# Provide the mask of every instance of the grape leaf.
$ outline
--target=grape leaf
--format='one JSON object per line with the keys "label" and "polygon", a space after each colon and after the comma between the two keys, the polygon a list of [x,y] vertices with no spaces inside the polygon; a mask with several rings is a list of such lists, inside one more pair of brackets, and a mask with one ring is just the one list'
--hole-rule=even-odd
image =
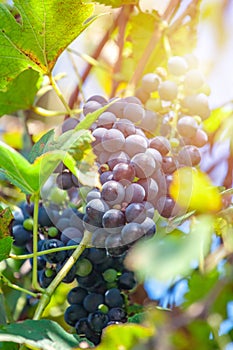
{"label": "grape leaf", "polygon": [[23,344],[27,346],[31,349],[52,350],[58,350],[71,349],[76,346],[77,347],[80,341],[78,336],[67,333],[60,325],[53,321],[45,319],[41,320],[28,320],[18,323],[0,326],[0,342],[11,342],[19,344]]}
{"label": "grape leaf", "polygon": [[19,74],[14,80],[9,83],[6,92],[0,91],[0,116],[14,112],[18,110],[22,110],[30,108],[33,103],[35,95],[38,90],[40,86],[41,81],[41,77],[39,73],[33,70],[27,70],[29,71],[24,71]]}
{"label": "grape leaf", "polygon": [[94,6],[91,4],[84,3],[80,0],[76,0],[75,3],[71,0],[45,0],[41,1],[33,0],[14,0],[15,9],[19,12],[15,19],[6,5],[0,3],[0,64],[1,68],[0,79],[0,89],[4,89],[10,81],[16,77],[21,72],[31,68],[43,74],[50,74],[60,54],[91,22],[84,22],[92,15]]}
{"label": "grape leaf", "polygon": [[138,0],[97,0],[98,3],[103,4],[107,6],[110,6],[115,8],[116,7],[120,7],[124,5],[136,5],[138,2]]}
{"label": "grape leaf", "polygon": [[140,340],[145,342],[145,340],[149,339],[153,335],[153,331],[151,328],[147,328],[140,325],[134,324],[125,324],[123,325],[112,325],[108,327],[104,330],[101,342],[96,348],[96,350],[117,349],[121,349],[127,350],[131,349],[136,345],[140,344]]}
{"label": "grape leaf", "polygon": [[33,146],[29,154],[28,159],[32,164],[36,158],[43,154],[47,143],[53,139],[55,133],[53,128],[52,130],[50,130],[39,139]]}
{"label": "grape leaf", "polygon": [[8,236],[9,234],[9,230],[10,224],[13,219],[13,216],[11,211],[10,208],[6,208],[4,209],[0,209],[0,239],[1,239]]}
{"label": "grape leaf", "polygon": [[0,240],[0,261],[2,261],[8,258],[10,253],[13,241],[13,238],[8,236],[9,237],[5,237],[1,239]]}

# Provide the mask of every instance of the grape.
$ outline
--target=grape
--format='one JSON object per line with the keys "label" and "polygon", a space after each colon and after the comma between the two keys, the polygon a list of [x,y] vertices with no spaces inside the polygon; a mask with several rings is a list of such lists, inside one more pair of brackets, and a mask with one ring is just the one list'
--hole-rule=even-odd
{"label": "grape", "polygon": [[156,169],[159,165],[160,167],[162,163],[162,156],[160,152],[154,148],[150,148],[150,147],[146,150],[145,154],[149,154],[150,155],[154,158],[156,165]]}
{"label": "grape", "polygon": [[85,211],[89,218],[93,219],[95,223],[101,223],[103,215],[109,208],[108,204],[103,200],[98,198],[92,200],[87,203]]}
{"label": "grape", "polygon": [[83,232],[82,232],[78,229],[74,227],[66,227],[62,232],[61,237],[61,241],[65,244],[67,244],[68,241],[72,239],[72,240],[76,240],[80,241],[83,237]]}
{"label": "grape", "polygon": [[64,314],[64,318],[66,323],[74,327],[77,321],[81,319],[82,318],[87,317],[88,313],[84,308],[82,305],[76,304],[71,304],[66,310]]}
{"label": "grape", "polygon": [[143,105],[142,104],[141,100],[134,96],[128,96],[124,98],[124,101],[130,103],[134,103],[139,105]]}
{"label": "grape", "polygon": [[174,100],[177,96],[178,92],[178,88],[175,82],[167,80],[160,83],[158,89],[159,95],[161,99],[166,101],[170,101]]}
{"label": "grape", "polygon": [[158,125],[158,115],[154,112],[150,110],[145,110],[145,114],[143,118],[140,123],[140,128],[145,131],[152,133],[155,131]]}
{"label": "grape", "polygon": [[103,135],[102,140],[102,145],[105,150],[109,152],[116,152],[120,150],[122,150],[123,147],[125,142],[125,138],[122,132],[116,129],[109,129],[111,130],[107,130]]}
{"label": "grape", "polygon": [[147,217],[141,224],[141,226],[145,234],[144,237],[148,238],[153,237],[156,232],[156,226],[153,220],[151,219],[153,218]]}
{"label": "grape", "polygon": [[48,236],[53,238],[57,236],[58,234],[58,229],[56,227],[52,226],[48,229]]}
{"label": "grape", "polygon": [[109,158],[111,153],[108,152],[104,150],[105,151],[103,151],[98,155],[98,159],[100,164],[106,164]]}
{"label": "grape", "polygon": [[123,273],[122,274],[118,279],[118,283],[117,281],[118,287],[119,289],[130,290],[136,287],[137,282],[136,282],[135,278],[134,273],[130,271],[127,271]]}
{"label": "grape", "polygon": [[14,215],[13,224],[15,226],[19,224],[23,224],[23,223],[25,219],[23,213],[21,209],[13,211],[13,217]]}
{"label": "grape", "polygon": [[170,57],[168,61],[168,69],[169,73],[177,76],[184,75],[188,68],[188,65],[186,61],[183,57],[177,56],[172,56],[174,57]]}
{"label": "grape", "polygon": [[77,119],[73,118],[69,118],[65,120],[64,121],[62,124],[62,133],[65,133],[67,131],[72,130],[76,127],[79,122]]}
{"label": "grape", "polygon": [[102,221],[98,221],[90,217],[86,214],[85,216],[84,214],[83,221],[83,227],[90,232],[93,232],[97,229],[95,228],[98,228],[102,227]]}
{"label": "grape", "polygon": [[86,100],[86,103],[90,101],[95,101],[103,105],[107,103],[108,103],[108,102],[105,97],[104,97],[100,95],[94,95],[92,96]]}
{"label": "grape", "polygon": [[46,273],[48,270],[45,270],[39,271],[39,283],[42,288],[47,288],[53,280],[56,274],[57,273],[53,270],[49,269],[49,272],[48,276],[46,276]]}
{"label": "grape", "polygon": [[195,119],[189,116],[185,116],[181,118],[180,118],[177,124],[177,129],[179,133],[181,136],[190,137],[194,137],[197,131],[198,127],[198,125]]}
{"label": "grape", "polygon": [[155,170],[156,168],[156,164],[153,157],[149,154],[142,153],[138,153],[131,159],[131,163],[132,163],[135,169],[136,175],[139,178],[146,178],[150,177]]}
{"label": "grape", "polygon": [[103,277],[106,282],[110,283],[114,282],[117,278],[117,271],[114,269],[110,268],[110,269],[105,270],[103,274]]}
{"label": "grape", "polygon": [[113,128],[117,129],[123,133],[125,137],[135,134],[136,130],[136,128],[135,126],[130,120],[126,119],[120,119],[114,123]]}
{"label": "grape", "polygon": [[98,274],[96,274],[96,271],[90,271],[92,272],[85,276],[77,276],[77,280],[79,285],[80,286],[87,289],[94,288],[95,288],[101,284],[103,280],[102,276],[101,276]]}
{"label": "grape", "polygon": [[85,277],[89,275],[93,269],[93,266],[89,259],[83,258],[81,259],[79,259],[77,263],[76,274],[81,277]]}
{"label": "grape", "polygon": [[141,121],[143,118],[145,114],[145,110],[144,110],[143,106],[140,105],[135,103],[127,103],[123,111],[123,118],[127,119],[133,122],[133,123],[137,123]]}
{"label": "grape", "polygon": [[144,203],[132,203],[128,205],[125,211],[125,214],[126,220],[128,223],[132,222],[141,223],[145,220],[148,215],[147,213],[147,209],[146,202],[142,202]]}
{"label": "grape", "polygon": [[120,152],[113,153],[109,156],[108,160],[107,164],[108,163],[110,169],[113,170],[113,169],[116,165],[120,163],[124,163],[128,164],[130,162],[130,158],[127,153],[126,153],[122,151],[118,151]]}
{"label": "grape", "polygon": [[160,215],[166,218],[169,218],[175,216],[179,213],[179,209],[173,199],[168,196],[164,196],[166,197],[160,197],[158,201],[157,200],[157,205],[156,207]]}
{"label": "grape", "polygon": [[206,95],[202,93],[196,95],[186,96],[185,98],[182,102],[182,105],[187,109],[189,114],[192,115],[196,115],[200,116],[203,120],[207,119],[210,115],[210,110],[208,102],[208,99]]}
{"label": "grape", "polygon": [[52,223],[44,206],[40,206],[39,209],[38,220],[38,224],[44,227],[45,226],[52,226]]}
{"label": "grape", "polygon": [[201,130],[203,129],[198,129],[194,137],[191,138],[190,141],[191,144],[197,147],[202,147],[207,144],[208,140],[208,136],[205,131]]}
{"label": "grape", "polygon": [[85,297],[83,301],[83,305],[86,310],[91,313],[95,312],[100,304],[103,304],[104,300],[104,299],[103,295],[96,293],[90,293]]}
{"label": "grape", "polygon": [[[123,111],[127,103],[124,99],[121,99],[117,101],[110,106],[108,107],[107,111],[111,112],[111,113],[115,114],[115,116],[119,118],[123,118]],[[111,102],[111,101],[112,100],[108,101]]]}
{"label": "grape", "polygon": [[122,183],[122,185],[125,185],[133,181],[135,177],[135,170],[133,165],[131,164],[123,163],[119,163],[115,165],[113,169],[113,180],[118,181]]}
{"label": "grape", "polygon": [[23,227],[28,231],[32,231],[33,229],[33,220],[32,218],[28,218],[24,220],[23,223]]}
{"label": "grape", "polygon": [[107,290],[105,294],[105,304],[112,308],[115,307],[122,307],[124,301],[119,289],[115,288],[110,288],[112,289]]}
{"label": "grape", "polygon": [[114,256],[120,256],[127,250],[127,246],[124,245],[122,241],[121,235],[117,233],[112,233],[114,234],[110,234],[106,239],[105,244],[105,248],[106,248],[109,255]]}
{"label": "grape", "polygon": [[98,248],[104,248],[105,246],[105,241],[107,237],[108,237],[110,233],[102,228],[99,228],[95,230],[92,235],[92,245]]}
{"label": "grape", "polygon": [[163,170],[165,174],[170,174],[174,172],[178,167],[179,166],[178,162],[174,157],[170,156],[165,156],[164,158],[163,156],[162,163],[162,170]]}
{"label": "grape", "polygon": [[144,197],[147,201],[152,202],[154,201],[157,196],[158,192],[158,186],[155,180],[151,178],[147,179],[140,179],[138,182],[138,184],[144,188],[145,192],[145,197]]}
{"label": "grape", "polygon": [[95,139],[96,140],[92,142],[92,147],[93,147],[95,152],[102,152],[104,150],[102,144],[102,140],[103,136],[107,129],[102,127],[100,127],[96,129],[92,132],[92,135]]}
{"label": "grape", "polygon": [[85,337],[95,345],[98,345],[100,342],[100,335],[96,333],[91,329],[87,318],[81,318],[76,324],[75,326],[77,334],[81,335],[79,336],[85,335]]}
{"label": "grape", "polygon": [[148,94],[152,92],[157,91],[160,82],[160,78],[157,74],[153,73],[148,73],[143,76],[141,84],[141,88]]}
{"label": "grape", "polygon": [[[75,213],[71,215],[70,219],[69,220],[69,226],[72,227],[76,228],[77,229],[82,232],[83,230],[83,225],[82,221],[84,214],[82,213],[77,212],[75,215]],[[80,215],[81,213],[81,217]]]}
{"label": "grape", "polygon": [[89,314],[88,319],[89,324],[91,329],[97,333],[101,333],[102,329],[106,327],[108,323],[109,319],[107,315],[99,311],[96,311],[96,312]]}
{"label": "grape", "polygon": [[99,264],[104,262],[106,258],[106,250],[104,249],[99,249],[95,247],[88,249],[88,253],[87,256],[88,258],[94,265]]}
{"label": "grape", "polygon": [[86,296],[87,296],[88,292],[84,288],[77,286],[79,287],[75,287],[70,290],[67,296],[67,300],[69,304],[81,304]]}
{"label": "grape", "polygon": [[103,127],[107,129],[111,129],[113,125],[116,121],[117,120],[116,115],[110,112],[103,112],[99,117],[97,123],[98,127]]}
{"label": "grape", "polygon": [[[56,264],[56,263],[64,261],[64,260],[66,257],[66,251],[56,251],[58,252],[51,253],[44,255],[44,259],[50,263],[52,263]],[[41,249],[42,251],[57,248],[64,247],[64,243],[61,241],[57,239],[53,238],[54,239],[47,239],[43,241],[43,244]]]}
{"label": "grape", "polygon": [[147,145],[147,141],[144,136],[138,135],[129,135],[125,140],[125,152],[131,157],[132,157],[138,153],[143,153],[146,151],[148,144]]}
{"label": "grape", "polygon": [[72,179],[72,173],[68,172],[64,172],[60,174],[59,174],[56,179],[56,182],[59,188],[62,189],[67,190],[73,187],[74,185],[74,183]]}
{"label": "grape", "polygon": [[139,87],[135,92],[135,96],[143,102],[141,103],[144,103],[145,105],[146,101],[150,98],[150,93],[146,92],[142,87]]}
{"label": "grape", "polygon": [[145,197],[145,190],[140,184],[136,183],[133,183],[126,187],[125,195],[125,199],[123,200],[127,203],[133,203],[131,202],[139,203],[143,201]]}
{"label": "grape", "polygon": [[83,112],[84,116],[85,116],[90,113],[92,113],[101,108],[102,106],[102,104],[94,100],[90,100],[84,104],[83,108]]}
{"label": "grape", "polygon": [[23,247],[28,243],[31,241],[32,237],[32,233],[24,228],[22,225],[14,225],[12,229],[12,234],[14,241],[14,245],[19,247]]}
{"label": "grape", "polygon": [[[77,266],[73,265],[65,276],[62,280],[63,283],[71,283],[75,280],[76,274],[76,267]],[[58,273],[63,267],[67,261],[66,259],[64,262],[60,263],[59,262],[56,266],[56,272]]]}
{"label": "grape", "polygon": [[105,230],[111,233],[116,233],[120,232],[125,223],[125,217],[122,211],[121,211],[117,209],[111,209],[107,211],[106,212],[103,216],[102,223]]}
{"label": "grape", "polygon": [[101,192],[102,199],[106,201],[109,205],[121,204],[125,196],[125,192],[124,188],[119,182],[111,180],[103,184],[102,189],[102,194]]}
{"label": "grape", "polygon": [[111,180],[113,180],[113,172],[111,171],[107,171],[103,172],[100,176],[100,182],[102,185],[107,182]]}
{"label": "grape", "polygon": [[192,89],[196,90],[201,88],[203,85],[205,81],[205,80],[202,73],[197,69],[193,69],[189,71],[188,71],[185,76],[184,81],[184,87],[188,89]]}
{"label": "grape", "polygon": [[122,308],[116,307],[118,308],[111,308],[108,313],[108,316],[110,321],[119,322],[126,322],[127,320],[126,313]]}
{"label": "grape", "polygon": [[123,243],[128,245],[129,244],[133,243],[140,239],[145,234],[143,229],[139,223],[135,222],[132,222],[124,226],[123,230],[122,228],[121,236]]}
{"label": "grape", "polygon": [[163,156],[167,155],[171,149],[170,143],[169,142],[165,137],[161,136],[156,136],[150,140],[150,145],[149,143],[150,148],[156,149],[159,153]]}
{"label": "grape", "polygon": [[184,146],[179,152],[178,157],[179,162],[183,165],[192,166],[197,166],[201,161],[201,155],[197,147],[190,145],[186,145],[188,146]]}

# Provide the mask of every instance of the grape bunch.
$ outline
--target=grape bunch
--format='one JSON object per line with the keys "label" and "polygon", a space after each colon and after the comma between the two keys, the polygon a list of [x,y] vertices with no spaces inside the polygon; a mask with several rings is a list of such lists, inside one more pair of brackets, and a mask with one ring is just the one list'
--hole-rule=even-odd
{"label": "grape bunch", "polygon": [[[171,218],[184,212],[170,196],[169,189],[175,171],[182,167],[198,167],[201,161],[200,149],[207,144],[208,138],[201,124],[210,114],[208,99],[209,89],[193,55],[187,55],[183,57],[177,56],[171,57],[168,61],[167,70],[159,67],[156,72],[144,74],[141,84],[133,96],[108,100],[99,94],[91,97],[83,104],[83,117],[105,106],[106,110],[100,116],[90,129],[94,139],[92,145],[98,168],[101,189],[83,186],[75,176],[61,163],[56,170],[49,189],[43,190],[46,195],[39,209],[39,236],[38,251],[54,248],[77,245],[81,242],[85,230],[92,233],[91,248],[85,249],[78,261],[70,270],[63,282],[70,283],[76,280],[79,285],[71,289],[67,297],[69,304],[64,316],[67,324],[75,328],[79,336],[84,336],[95,344],[99,343],[102,329],[111,323],[126,322],[128,315],[127,306],[129,302],[128,294],[137,284],[133,272],[126,269],[124,265],[124,259],[128,251],[138,240],[149,239],[156,233],[155,219],[160,216],[164,218]],[[33,206],[24,203],[15,215],[12,233],[16,245],[32,251],[32,222]],[[46,254],[38,258],[38,279],[43,288],[47,287],[72,253],[72,250],[63,250],[58,252]],[[63,122],[61,129],[63,133],[74,128],[79,123],[79,119],[69,118]]]}

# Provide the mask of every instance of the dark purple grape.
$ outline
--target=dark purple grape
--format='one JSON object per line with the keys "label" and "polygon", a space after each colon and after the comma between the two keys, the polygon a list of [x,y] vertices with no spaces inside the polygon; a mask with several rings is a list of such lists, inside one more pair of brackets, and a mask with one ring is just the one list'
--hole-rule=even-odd
{"label": "dark purple grape", "polygon": [[89,314],[88,318],[88,322],[90,326],[91,329],[96,333],[101,333],[104,327],[105,328],[107,325],[109,320],[108,315],[105,314],[99,311],[96,311],[96,312]]}
{"label": "dark purple grape", "polygon": [[118,279],[117,284],[119,289],[128,290],[130,290],[136,287],[137,284],[134,273],[131,271],[125,271],[127,272],[123,272],[122,274]]}
{"label": "dark purple grape", "polygon": [[124,302],[124,300],[120,291],[118,288],[112,288],[108,290],[107,290],[105,294],[105,304],[109,306],[110,308],[115,307],[122,307]]}
{"label": "dark purple grape", "polygon": [[125,225],[121,232],[121,234],[122,242],[127,245],[129,245],[135,242],[145,235],[144,231],[141,225],[135,222],[128,223],[130,224]]}
{"label": "dark purple grape", "polygon": [[65,133],[67,131],[72,130],[76,127],[79,122],[80,121],[74,118],[69,118],[65,120],[64,121],[62,124],[62,133]]}
{"label": "dark purple grape", "polygon": [[12,229],[12,235],[14,240],[13,244],[16,246],[21,247],[27,246],[25,245],[30,242],[32,238],[32,232],[29,231],[24,228],[23,225],[14,225]]}
{"label": "dark purple grape", "polygon": [[98,293],[90,293],[84,298],[83,303],[84,308],[90,313],[92,313],[98,310],[98,307],[99,305],[104,303],[104,299],[103,295],[102,295]]}
{"label": "dark purple grape", "polygon": [[65,322],[71,326],[74,327],[75,325],[79,320],[88,316],[88,313],[82,305],[78,304],[71,304],[66,310],[64,316]]}
{"label": "dark purple grape", "polygon": [[115,308],[111,308],[108,313],[109,321],[118,322],[123,322],[123,323],[127,321],[127,317],[126,312],[121,308],[117,307]]}
{"label": "dark purple grape", "polygon": [[123,186],[119,182],[111,180],[103,184],[102,189],[101,195],[103,200],[107,202],[110,205],[121,204],[125,196],[125,190]]}
{"label": "dark purple grape", "polygon": [[82,304],[82,303],[84,299],[88,294],[88,292],[84,288],[77,286],[79,287],[75,287],[70,290],[67,296],[67,300],[69,304]]}
{"label": "dark purple grape", "polygon": [[139,203],[143,201],[146,195],[145,190],[139,183],[132,183],[126,187],[125,194],[124,202],[129,203],[133,203],[131,202],[138,203]]}
{"label": "dark purple grape", "polygon": [[121,182],[124,185],[133,181],[135,177],[135,169],[133,165],[134,164],[121,163],[119,163],[115,165],[113,169],[113,180]]}
{"label": "dark purple grape", "polygon": [[121,230],[125,223],[125,217],[124,213],[120,210],[116,209],[111,209],[107,211],[106,212],[103,216],[102,220],[102,224],[106,231],[110,232],[111,233],[116,233],[121,232]]}

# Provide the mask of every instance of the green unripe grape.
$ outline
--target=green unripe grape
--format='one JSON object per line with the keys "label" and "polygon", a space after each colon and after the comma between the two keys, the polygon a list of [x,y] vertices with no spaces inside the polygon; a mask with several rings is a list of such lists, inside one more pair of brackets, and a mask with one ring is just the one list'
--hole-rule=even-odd
{"label": "green unripe grape", "polygon": [[115,281],[117,277],[117,271],[114,269],[108,269],[104,271],[103,276],[104,280],[107,282],[111,283]]}
{"label": "green unripe grape", "polygon": [[49,198],[53,203],[58,204],[58,205],[63,203],[68,199],[67,192],[64,190],[60,189],[56,187],[54,187],[53,189],[52,187]]}
{"label": "green unripe grape", "polygon": [[58,229],[55,227],[50,227],[48,230],[48,236],[52,237],[56,237],[58,233]]}
{"label": "green unripe grape", "polygon": [[178,139],[176,138],[171,138],[170,141],[170,143],[173,148],[177,148],[178,147],[180,143]]}
{"label": "green unripe grape", "polygon": [[85,258],[82,258],[84,259],[80,259],[77,263],[77,266],[76,273],[78,276],[83,277],[87,276],[92,270],[93,267],[91,262],[89,262],[91,261]]}
{"label": "green unripe grape", "polygon": [[31,231],[33,230],[33,219],[31,218],[27,218],[29,219],[25,219],[23,223],[23,226],[26,230]]}
{"label": "green unripe grape", "polygon": [[155,112],[159,112],[162,108],[161,100],[159,98],[155,99],[156,98],[151,98],[149,99],[148,99],[145,105],[145,107],[149,110],[151,110]]}
{"label": "green unripe grape", "polygon": [[45,272],[45,276],[48,277],[48,278],[53,276],[54,272],[52,269],[46,269]]}
{"label": "green unripe grape", "polygon": [[107,314],[109,310],[108,306],[104,304],[100,304],[98,307],[98,310],[105,314]]}

